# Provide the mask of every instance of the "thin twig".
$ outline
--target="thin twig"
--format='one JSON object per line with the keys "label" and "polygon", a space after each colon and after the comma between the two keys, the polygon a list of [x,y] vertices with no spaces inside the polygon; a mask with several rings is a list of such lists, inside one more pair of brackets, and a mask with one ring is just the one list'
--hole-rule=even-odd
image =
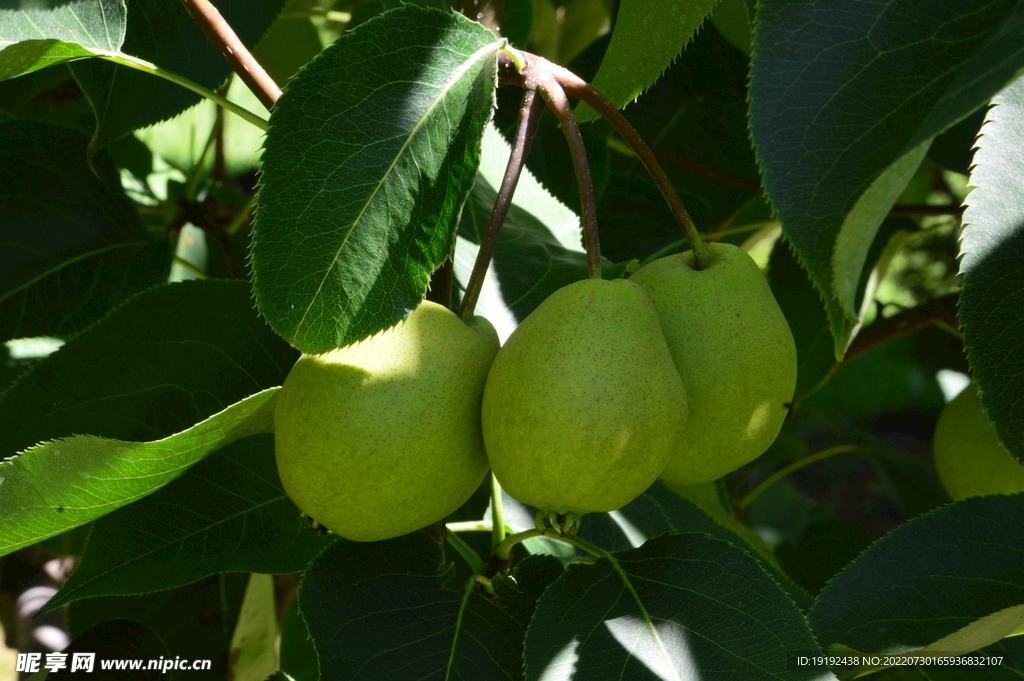
{"label": "thin twig", "polygon": [[215,46],[234,71],[265,106],[269,110],[281,95],[281,90],[261,65],[255,59],[217,9],[209,0],[180,0],[186,9],[211,43]]}
{"label": "thin twig", "polygon": [[791,473],[808,465],[839,454],[857,452],[861,449],[854,445],[847,444],[833,447],[817,453],[804,457],[777,471],[764,480],[737,504],[738,509],[742,510],[746,508],[763,492],[772,485]]}
{"label": "thin twig", "polygon": [[479,247],[477,258],[463,297],[459,317],[466,318],[472,315],[475,309],[487,270],[497,245],[501,229],[511,205],[512,198],[538,127],[541,113],[544,106],[544,101],[531,90],[525,90],[523,96],[516,136],[497,197]]}
{"label": "thin twig", "polygon": [[651,149],[615,106],[590,85],[567,69],[552,64],[552,71],[555,79],[568,93],[579,98],[587,103],[609,122],[623,139],[634,151],[652,177],[669,206],[676,220],[695,254],[695,264],[699,270],[707,265],[708,255],[704,244],[689,214],[674,187]]}
{"label": "thin twig", "polygon": [[889,317],[879,317],[871,325],[861,328],[849,345],[842,360],[833,365],[832,369],[813,387],[793,400],[792,410],[796,410],[798,405],[821,389],[839,370],[855,361],[870,351],[884,344],[919,330],[932,326],[950,329],[960,328],[957,313],[959,293],[952,293],[932,299],[920,305],[902,311]]}

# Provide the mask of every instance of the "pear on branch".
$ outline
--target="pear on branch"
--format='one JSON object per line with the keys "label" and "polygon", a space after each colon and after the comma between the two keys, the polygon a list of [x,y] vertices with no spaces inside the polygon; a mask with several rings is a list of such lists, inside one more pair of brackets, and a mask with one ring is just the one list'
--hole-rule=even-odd
{"label": "pear on branch", "polygon": [[680,442],[687,417],[686,392],[673,365],[652,301],[640,287],[626,280],[586,279],[561,288],[544,301],[513,332],[496,357],[487,381],[482,410],[484,440],[494,475],[510,495],[549,514],[566,516],[614,510],[630,502],[653,483]]}
{"label": "pear on branch", "polygon": [[937,424],[933,441],[934,463],[940,482],[952,499],[959,500],[974,496],[1024,492],[1024,467],[1017,462],[1001,443],[994,427],[984,413],[981,399],[974,384],[967,387],[943,409]]}
{"label": "pear on branch", "polygon": [[710,243],[705,245],[708,257],[703,269],[695,269],[693,251],[654,260],[634,273],[629,279],[644,289],[655,303],[668,346],[689,399],[689,422],[685,437],[663,472],[661,478],[673,485],[691,485],[715,480],[761,455],[774,441],[787,414],[796,385],[797,365],[795,342],[787,322],[757,264],[741,249],[730,244]]}
{"label": "pear on branch", "polygon": [[500,344],[489,321],[477,316],[468,324],[444,307],[425,300],[403,323],[364,341],[321,355],[303,355],[290,372],[279,394],[275,414],[276,460],[285,491],[306,515],[335,533],[355,541],[376,541],[403,535],[438,521],[461,506],[481,483],[488,470],[480,426],[480,405],[488,370]]}

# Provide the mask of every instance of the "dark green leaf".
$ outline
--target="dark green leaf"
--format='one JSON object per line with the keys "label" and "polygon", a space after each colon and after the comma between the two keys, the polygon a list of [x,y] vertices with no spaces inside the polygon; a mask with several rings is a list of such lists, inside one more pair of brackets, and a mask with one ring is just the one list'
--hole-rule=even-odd
{"label": "dark green leaf", "polygon": [[41,441],[85,433],[121,440],[156,440],[182,430],[250,395],[282,383],[298,354],[277,337],[253,310],[250,287],[246,282],[203,281],[164,285],[139,294],[27,372],[0,399],[0,456],[5,457]]}
{"label": "dark green leaf", "polygon": [[[175,663],[175,659],[159,636],[145,624],[127,619],[112,619],[95,625],[76,637],[62,652],[66,655],[65,662],[66,666],[63,670],[51,673],[46,677],[47,681],[75,681],[88,671],[89,678],[105,681],[155,681],[167,673],[159,667],[151,669],[108,671],[102,668],[102,662],[110,660],[144,660],[144,665],[148,666],[150,660],[161,662],[166,659],[170,666]],[[92,669],[74,667],[75,653],[95,653]]]}
{"label": "dark green leaf", "polygon": [[563,576],[544,592],[527,635],[525,657],[527,680],[582,679],[598,681],[605,679],[692,679],[713,680],[808,679],[821,680],[834,678],[822,667],[796,666],[791,657],[821,654],[800,611],[751,556],[731,544],[702,535],[663,535],[637,549],[598,560],[594,565],[571,565]]}
{"label": "dark green leaf", "polygon": [[[728,224],[754,196],[749,187],[757,187],[759,176],[747,129],[746,81],[748,74],[748,58],[728,43],[714,27],[707,24],[657,83],[624,113],[649,143],[673,155],[661,161],[699,230],[707,232]],[[600,204],[603,250],[612,260],[625,260],[640,256],[648,256],[668,243],[682,241],[682,233],[646,170],[635,158],[619,151],[621,144],[611,150],[611,176]],[[688,161],[739,179],[747,189],[730,184],[687,168]]]}
{"label": "dark green leaf", "polygon": [[[82,270],[94,270],[109,262],[125,265],[151,240],[140,225],[135,208],[122,191],[118,171],[107,154],[96,155],[91,169],[86,160],[87,138],[68,129],[27,121],[15,121],[0,125],[0,231],[0,311],[4,312],[0,328],[9,333],[20,331],[23,317],[18,308],[37,301],[45,293],[60,293],[62,284],[89,282]],[[69,293],[70,299],[89,303],[94,297],[115,296],[124,282],[113,279],[93,291]],[[60,309],[67,303],[58,297],[46,307]],[[34,315],[45,311],[33,310]]]}
{"label": "dark green leaf", "polygon": [[856,291],[875,232],[923,156],[931,138],[971,113],[1007,83],[1024,63],[1024,43],[1019,39],[1024,23],[1024,4],[1016,0],[933,2],[926,0],[896,0],[882,4],[863,0],[765,0],[757,5],[750,98],[751,128],[764,174],[764,184],[786,231],[826,302],[837,355],[841,354],[857,321]]}
{"label": "dark green leaf", "polygon": [[661,483],[656,483],[642,495],[626,506],[612,514],[619,523],[629,530],[635,546],[639,546],[649,538],[666,532],[687,533],[702,533],[734,544],[759,560],[765,569],[782,587],[802,611],[811,607],[810,597],[783,573],[778,562],[762,539],[748,527],[737,519],[718,497],[718,486],[714,483],[671,489]]}
{"label": "dark green leaf", "polygon": [[972,655],[995,658],[996,664],[976,665],[930,665],[923,667],[926,677],[931,681],[1020,681],[1024,676],[1024,636],[1015,636],[1001,641],[976,652]]}
{"label": "dark green leaf", "polygon": [[282,626],[280,645],[280,667],[297,681],[316,681],[320,679],[317,653],[309,634],[308,628],[303,617],[298,608],[298,600],[294,599]]}
{"label": "dark green leaf", "polygon": [[281,574],[300,572],[333,538],[303,527],[299,511],[286,495],[277,476],[272,436],[263,435],[236,442],[188,470],[185,474],[156,493],[99,519],[95,524],[85,552],[71,577],[47,605],[49,609],[77,599],[100,595],[130,595],[181,586],[213,574],[230,571]]}
{"label": "dark green leaf", "polygon": [[817,594],[833,576],[841,570],[874,540],[874,536],[857,523],[834,519],[825,519],[812,522],[804,527],[796,543],[792,545],[785,543],[778,547],[776,554],[789,575],[812,594]]}
{"label": "dark green leaf", "polygon": [[969,174],[974,152],[975,143],[986,114],[987,107],[983,107],[953,126],[935,138],[928,152],[928,158],[945,168],[964,175]]}
{"label": "dark green leaf", "polygon": [[1024,366],[1019,349],[1024,333],[1024,187],[1024,137],[1020,134],[1024,123],[1024,81],[1023,77],[996,97],[982,129],[970,182],[975,187],[969,196],[961,245],[961,271],[964,275],[960,314],[968,356],[974,380],[980,389],[983,404],[1003,443],[1018,460],[1024,460]]}
{"label": "dark green leaf", "polygon": [[1024,602],[1024,554],[1020,549],[1020,537],[1024,535],[1024,495],[997,495],[965,499],[915,518],[878,541],[824,588],[809,616],[816,638],[827,649],[838,644],[864,653],[930,651],[952,653],[967,652],[999,640],[1020,626],[1021,614],[1011,612]]}
{"label": "dark green leaf", "polygon": [[[619,4],[611,40],[600,67],[592,84],[620,110],[634,100],[657,80],[679,54],[718,0],[622,0]],[[597,118],[597,112],[585,104],[580,106],[577,115],[581,123]]]}
{"label": "dark green leaf", "polygon": [[40,444],[0,463],[0,514],[6,521],[0,531],[0,556],[91,521],[149,494],[179,477],[192,465],[214,451],[246,435],[273,432],[273,398],[279,388],[272,388],[245,399],[182,432],[155,442],[133,442],[82,435]]}
{"label": "dark green leaf", "polygon": [[[80,600],[70,605],[68,612],[68,627],[71,637],[77,637],[97,624],[113,620],[132,620],[144,624],[162,640],[173,657],[190,661],[209,661],[210,669],[182,670],[169,675],[159,674],[156,679],[189,679],[195,681],[222,681],[228,678],[230,641],[249,578],[248,574],[230,573],[204,579],[188,586],[143,596],[129,597],[103,597]],[[143,656],[137,654],[118,657],[139,658]],[[76,673],[71,678],[82,678],[83,673]],[[122,677],[115,677],[109,681],[122,681]]]}
{"label": "dark green leaf", "polygon": [[832,337],[829,331],[827,314],[821,295],[793,252],[791,245],[785,237],[780,237],[773,248],[768,265],[768,279],[774,296],[785,316],[796,343],[798,363],[797,387],[794,394],[798,399],[813,390],[825,379],[836,364]]}
{"label": "dark green leaf", "polygon": [[532,620],[537,603],[546,589],[563,574],[564,568],[562,561],[554,555],[529,555],[518,562],[510,575],[496,575],[493,580],[494,593],[500,598],[501,607],[526,630]]}
{"label": "dark green leaf", "polygon": [[465,585],[451,582],[452,571],[444,569],[441,547],[422,531],[384,542],[366,543],[335,542],[306,571],[299,595],[301,609],[317,649],[323,678],[341,681],[349,679],[390,680],[462,679],[476,681],[521,679],[521,649],[524,632],[516,620],[474,590],[466,590]]}
{"label": "dark green leaf", "polygon": [[750,16],[744,0],[722,0],[715,7],[710,17],[711,21],[719,31],[732,45],[745,54],[750,55],[752,44],[752,30]]}
{"label": "dark green leaf", "polygon": [[72,2],[62,2],[55,0],[27,3],[16,0],[0,0],[0,80],[5,80],[49,66],[93,55],[97,52],[117,52],[125,38],[126,12],[123,0],[79,0]]}
{"label": "dark green leaf", "polygon": [[422,301],[431,272],[451,254],[456,221],[475,178],[484,126],[492,106],[497,42],[485,28],[461,16],[407,5],[362,24],[319,55],[298,74],[275,107],[267,137],[252,253],[257,304],[271,326],[304,352],[322,352],[354,342],[395,325]]}
{"label": "dark green leaf", "polygon": [[171,262],[170,248],[167,240],[138,245],[130,245],[99,253],[93,257],[72,262],[0,302],[0,338],[47,336],[67,337],[82,330],[140,291],[168,280]]}
{"label": "dark green leaf", "polygon": [[[130,132],[176,115],[199,101],[201,96],[169,81],[127,67],[96,59],[73,63],[72,71],[93,108],[97,122],[92,148],[103,147]],[[127,30],[121,52],[151,62],[164,69],[185,77],[211,90],[225,82],[231,72],[228,64],[191,18],[182,3],[159,0],[127,0]],[[245,45],[254,46],[274,20],[284,4],[284,0],[218,0],[217,8]]]}

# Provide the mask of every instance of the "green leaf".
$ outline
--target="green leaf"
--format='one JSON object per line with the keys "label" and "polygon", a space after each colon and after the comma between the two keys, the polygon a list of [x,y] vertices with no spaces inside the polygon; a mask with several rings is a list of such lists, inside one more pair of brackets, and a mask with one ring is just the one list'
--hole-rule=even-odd
{"label": "green leaf", "polygon": [[1024,676],[1024,636],[1015,636],[1001,641],[979,651],[974,655],[992,656],[987,665],[929,665],[922,667],[928,681],[1020,681]]}
{"label": "green leaf", "polygon": [[814,389],[829,375],[836,363],[833,338],[829,332],[827,313],[821,295],[814,285],[807,271],[800,263],[787,239],[783,236],[777,240],[770,256],[767,275],[774,296],[785,316],[796,343],[798,363],[797,384],[794,395],[799,399]]}
{"label": "green leaf", "polygon": [[0,338],[17,338],[43,336],[67,337],[82,330],[140,291],[167,281],[171,264],[170,244],[163,240],[145,244],[126,246],[103,252],[84,260],[74,261],[0,301]]}
{"label": "green leaf", "polygon": [[[74,131],[29,121],[14,121],[0,125],[0,242],[0,301],[2,340],[6,340],[34,325],[26,320],[24,308],[31,303],[43,302],[43,308],[30,311],[34,315],[50,310],[69,309],[71,317],[82,312],[73,308],[81,305],[105,307],[125,293],[126,279],[148,276],[126,272],[125,279],[112,278],[93,290],[85,288],[62,295],[64,285],[88,283],[89,272],[110,264],[129,265],[152,240],[140,225],[135,207],[122,191],[117,169],[107,154],[96,155],[91,169],[86,160],[87,139]],[[54,294],[54,299],[39,301],[43,294]]]}
{"label": "green leaf", "polygon": [[126,22],[126,8],[123,0],[75,0],[68,2],[53,0],[31,3],[3,0],[0,4],[0,80],[5,80],[49,66],[95,55],[96,51],[117,52],[125,38]]}
{"label": "green leaf", "polygon": [[177,587],[216,573],[233,571],[275,574],[299,573],[334,537],[304,529],[299,511],[284,492],[277,475],[272,436],[262,435],[232,444],[189,469],[181,477],[151,495],[107,515],[95,523],[85,551],[74,573],[47,605],[48,610],[78,599],[100,595],[131,595]]}
{"label": "green leaf", "polygon": [[212,452],[247,435],[272,432],[274,396],[279,388],[271,388],[245,399],[182,432],[154,442],[133,442],[82,435],[40,444],[0,463],[0,515],[7,520],[0,530],[0,556],[91,521],[154,492],[180,476],[191,466]]}
{"label": "green leaf", "polygon": [[860,525],[853,522],[830,518],[813,521],[803,528],[795,544],[784,543],[778,547],[776,554],[785,566],[786,572],[811,593],[817,594],[829,580],[862,552],[874,540],[874,536]]}
{"label": "green leaf", "polygon": [[[130,132],[169,118],[200,102],[200,95],[161,78],[103,60],[93,59],[77,62],[70,67],[92,107],[97,121],[91,147],[101,148]],[[205,36],[180,2],[165,2],[161,0],[127,0],[127,30],[121,52],[150,62],[212,90],[226,81],[231,72],[229,65]],[[268,29],[284,5],[284,0],[218,0],[217,8],[245,45],[252,47]]]}
{"label": "green leaf", "polygon": [[299,681],[319,681],[320,677],[319,673],[317,652],[309,635],[308,628],[303,617],[298,608],[298,599],[294,599],[282,626],[280,644],[280,668]]}
{"label": "green leaf", "polygon": [[947,505],[901,525],[866,551],[824,588],[809,616],[816,638],[827,649],[840,645],[865,653],[896,653],[932,650],[949,653],[964,653],[990,644],[1013,632],[1024,620],[1024,556],[1021,552],[1019,538],[1024,535],[1024,495],[975,497]]}
{"label": "green leaf", "polygon": [[143,292],[36,364],[0,397],[0,456],[6,457],[41,441],[86,433],[116,440],[153,441],[181,431],[248,396],[282,383],[298,354],[273,333],[252,307],[251,289],[246,282],[206,281],[163,285]]}
{"label": "green leaf", "polygon": [[406,5],[360,25],[314,59],[293,79],[272,114],[263,160],[260,199],[255,221],[252,257],[257,305],[274,329],[303,352],[320,353],[355,342],[397,324],[422,301],[431,272],[451,254],[456,222],[475,177],[484,125],[490,119],[498,43],[490,32],[460,15]]}
{"label": "green leaf", "polygon": [[[101,660],[145,659],[147,665],[150,660],[166,659],[170,665],[176,661],[161,638],[147,625],[128,619],[112,619],[94,625],[79,635],[62,651],[66,656],[64,670],[48,674],[47,681],[69,681],[81,677],[86,670],[82,668],[74,668],[74,658],[81,653],[96,655],[91,672],[98,673],[100,679],[107,675],[101,669]],[[129,672],[122,672],[120,677],[132,681],[146,679],[146,673],[133,674]]]}
{"label": "green leaf", "polygon": [[968,0],[936,4],[927,0],[895,0],[885,3],[851,0],[822,3],[808,1],[763,0],[756,9],[750,93],[751,130],[764,176],[764,185],[787,234],[826,301],[837,357],[842,352],[857,321],[856,290],[869,248],[879,225],[928,147],[930,139],[967,116],[1012,79],[1024,63],[1024,44],[1018,38],[1024,22],[1024,4],[1007,0],[981,4]]}
{"label": "green leaf", "polygon": [[525,631],[532,620],[537,603],[545,590],[563,574],[564,567],[560,559],[552,555],[529,555],[517,563],[509,575],[498,574],[493,579],[495,594],[499,597],[502,608],[516,620]]}
{"label": "green leaf", "polygon": [[960,298],[960,317],[973,378],[980,389],[983,405],[1002,442],[1018,460],[1024,461],[1024,365],[1018,350],[1024,333],[1024,189],[1021,183],[1024,172],[1024,77],[994,98],[979,140],[970,181],[974,188],[968,197],[961,240],[963,287]]}
{"label": "green leaf", "polygon": [[262,679],[278,670],[277,639],[278,635],[277,610],[277,601],[274,576],[266,574],[250,574],[246,591],[230,643],[230,671],[229,678],[244,681]]}
{"label": "green leaf", "polygon": [[735,517],[722,501],[717,483],[671,488],[657,482],[642,495],[626,506],[610,515],[630,533],[634,546],[639,546],[649,538],[666,532],[685,533],[702,533],[728,542],[742,549],[760,561],[765,570],[777,581],[800,609],[806,611],[811,607],[811,598],[785,574],[763,539]]}
{"label": "green leaf", "polygon": [[427,679],[520,679],[523,630],[516,620],[488,599],[462,584],[452,583],[453,571],[444,567],[441,547],[422,531],[384,542],[364,543],[336,542],[315,560],[305,574],[299,594],[299,605],[317,649],[322,678],[340,681],[354,679],[401,681]]}
{"label": "green leaf", "polygon": [[823,667],[796,666],[791,658],[798,654],[813,656],[819,650],[799,609],[746,552],[728,543],[703,535],[662,535],[638,549],[602,558],[592,565],[571,565],[563,576],[544,592],[527,634],[525,656],[527,680],[586,679],[727,679],[834,679]]}
{"label": "green leaf", "polygon": [[[718,0],[622,0],[619,5],[612,37],[600,67],[592,84],[618,108],[623,108],[654,83],[682,50]],[[581,123],[597,118],[597,113],[587,105],[581,103],[576,114]]]}
{"label": "green leaf", "polygon": [[[506,338],[521,320],[558,288],[588,276],[579,217],[550,194],[525,167],[521,176],[478,302],[476,313],[492,322],[502,339]],[[454,273],[460,298],[469,280],[481,241],[503,177],[511,148],[493,126],[488,126],[484,135],[479,173],[461,219],[454,261]]]}
{"label": "green leaf", "polygon": [[[175,658],[199,662],[210,669],[173,670],[168,674],[143,677],[147,680],[159,678],[185,678],[195,681],[222,681],[228,678],[231,633],[236,623],[249,578],[248,574],[228,573],[205,579],[185,587],[134,597],[102,597],[81,600],[71,604],[67,611],[68,633],[75,638],[99,623],[115,620],[131,620],[144,624],[161,639]],[[145,656],[136,654],[121,657],[140,659]],[[107,676],[121,681],[125,676]],[[82,678],[81,672],[68,678]],[[97,654],[96,668],[98,672],[100,658]]]}

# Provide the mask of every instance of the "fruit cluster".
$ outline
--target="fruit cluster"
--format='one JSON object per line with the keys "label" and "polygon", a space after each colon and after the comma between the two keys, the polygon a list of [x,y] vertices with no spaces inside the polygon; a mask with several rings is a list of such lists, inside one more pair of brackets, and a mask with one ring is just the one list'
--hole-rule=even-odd
{"label": "fruit cluster", "polygon": [[278,397],[275,417],[277,463],[286,492],[306,514],[337,534],[359,542],[386,539],[427,526],[459,508],[480,484],[490,468],[508,494],[549,514],[569,516],[618,509],[639,495],[659,477],[671,484],[690,485],[714,480],[760,455],[777,436],[795,387],[797,364],[792,334],[757,265],[742,249],[726,244],[707,244],[710,257],[705,267],[697,271],[691,252],[655,260],[624,280],[585,279],[556,291],[520,324],[501,348],[493,327],[480,316],[466,323],[444,307],[425,301],[403,324],[360,343],[322,355],[303,355],[289,374]]}

